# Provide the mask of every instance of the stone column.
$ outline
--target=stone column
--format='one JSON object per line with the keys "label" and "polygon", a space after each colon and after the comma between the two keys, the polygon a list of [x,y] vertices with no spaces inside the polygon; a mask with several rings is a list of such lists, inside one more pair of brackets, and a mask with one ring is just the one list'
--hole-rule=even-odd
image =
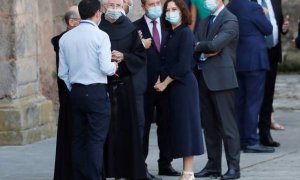
{"label": "stone column", "polygon": [[56,131],[56,122],[53,116],[53,107],[52,102],[46,99],[41,93],[39,69],[38,59],[39,55],[39,40],[38,24],[44,22],[39,22],[38,0],[2,0],[0,8],[0,96],[0,145],[15,145],[31,143],[54,135]]}

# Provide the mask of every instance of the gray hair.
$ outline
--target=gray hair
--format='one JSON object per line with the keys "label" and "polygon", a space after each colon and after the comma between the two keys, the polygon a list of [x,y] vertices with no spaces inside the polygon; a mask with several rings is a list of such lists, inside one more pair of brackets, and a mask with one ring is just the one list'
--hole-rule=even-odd
{"label": "gray hair", "polygon": [[64,17],[64,19],[67,25],[68,25],[70,19],[72,19],[79,18],[77,12],[73,11],[70,11],[66,12],[66,13]]}

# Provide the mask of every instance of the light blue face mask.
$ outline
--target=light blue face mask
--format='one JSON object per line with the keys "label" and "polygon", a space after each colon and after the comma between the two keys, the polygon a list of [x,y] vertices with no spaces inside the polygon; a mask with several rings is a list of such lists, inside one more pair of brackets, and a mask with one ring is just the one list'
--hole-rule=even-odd
{"label": "light blue face mask", "polygon": [[176,11],[172,12],[166,12],[166,16],[165,19],[169,22],[171,23],[169,24],[175,25],[179,24],[181,21],[181,17],[179,11]]}
{"label": "light blue face mask", "polygon": [[211,13],[212,12],[215,11],[218,6],[217,2],[215,1],[217,0],[205,0],[204,4],[204,8],[208,9]]}
{"label": "light blue face mask", "polygon": [[154,20],[160,17],[162,13],[162,6],[160,5],[158,6],[150,7],[148,10],[147,15],[146,13],[147,17],[148,17],[152,20]]}
{"label": "light blue face mask", "polygon": [[110,18],[111,20],[115,21],[119,19],[122,15],[122,14],[121,10],[117,9],[113,9],[109,8],[108,10],[107,8],[107,11],[105,15],[106,16]]}

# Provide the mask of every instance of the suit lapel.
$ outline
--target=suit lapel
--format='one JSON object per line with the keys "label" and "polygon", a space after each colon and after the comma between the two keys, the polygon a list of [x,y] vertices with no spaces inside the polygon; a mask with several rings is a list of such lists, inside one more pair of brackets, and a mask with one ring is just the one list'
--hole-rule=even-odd
{"label": "suit lapel", "polygon": [[208,36],[207,31],[209,20],[209,16],[207,19],[206,17],[203,21],[203,28],[200,27],[200,31],[201,29],[200,34],[200,39],[202,40],[206,40],[207,38],[207,34]]}
{"label": "suit lapel", "polygon": [[212,39],[216,34],[219,28],[222,24],[223,19],[223,15],[226,13],[226,9],[224,8],[219,14],[216,18],[209,31],[207,37],[208,39]]}

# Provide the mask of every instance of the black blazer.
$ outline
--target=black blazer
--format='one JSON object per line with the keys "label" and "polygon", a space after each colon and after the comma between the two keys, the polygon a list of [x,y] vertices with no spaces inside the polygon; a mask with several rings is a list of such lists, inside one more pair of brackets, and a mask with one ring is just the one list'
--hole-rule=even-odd
{"label": "black blazer", "polygon": [[[144,16],[141,17],[141,18],[134,22],[134,24],[137,28],[137,29],[142,31],[143,35],[143,38],[147,39],[148,38],[152,38],[152,43],[149,49],[147,49],[147,70],[146,68],[147,73],[144,74],[147,74],[147,90],[145,91],[151,92],[155,92],[154,88],[153,88],[161,72],[162,66],[162,61],[160,53],[157,49],[151,34]],[[165,31],[162,27],[161,31],[162,35],[161,42],[161,47],[162,47],[166,40],[167,35],[167,31]],[[141,74],[140,78],[143,78]]]}

